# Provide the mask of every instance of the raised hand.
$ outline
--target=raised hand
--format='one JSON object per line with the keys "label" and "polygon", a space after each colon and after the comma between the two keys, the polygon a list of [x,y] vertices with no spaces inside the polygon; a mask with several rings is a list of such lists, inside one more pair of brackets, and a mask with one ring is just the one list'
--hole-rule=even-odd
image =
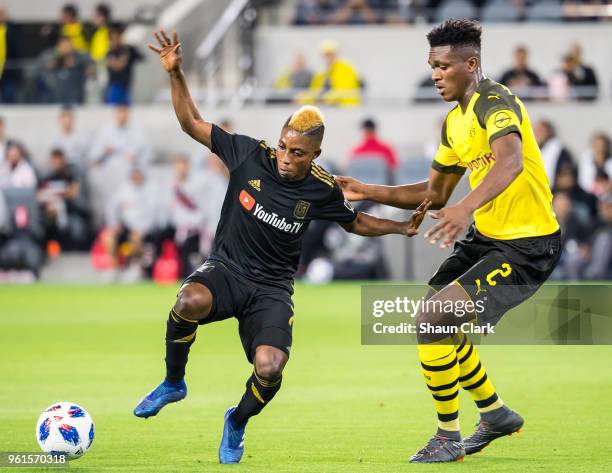
{"label": "raised hand", "polygon": [[440,246],[441,249],[449,248],[459,236],[461,236],[468,226],[472,215],[471,211],[460,204],[444,208],[436,212],[431,212],[428,214],[439,222],[426,232],[424,237],[429,240],[431,244],[435,244],[441,241]]}
{"label": "raised hand", "polygon": [[171,41],[164,30],[160,30],[159,32],[154,32],[155,37],[160,46],[159,48],[151,44],[148,45],[149,49],[159,54],[161,63],[164,69],[168,72],[174,72],[180,70],[182,60],[181,43],[179,42],[177,33],[173,31],[172,39]]}
{"label": "raised hand", "polygon": [[413,236],[418,234],[418,230],[428,210],[432,204],[431,200],[425,199],[419,206],[412,215],[410,219],[406,222],[407,226],[405,233],[408,236]]}

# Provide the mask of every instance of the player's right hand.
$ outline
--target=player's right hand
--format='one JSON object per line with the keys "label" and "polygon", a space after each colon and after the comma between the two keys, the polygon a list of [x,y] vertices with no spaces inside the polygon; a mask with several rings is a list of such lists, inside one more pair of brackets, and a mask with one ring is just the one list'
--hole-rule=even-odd
{"label": "player's right hand", "polygon": [[344,195],[345,199],[351,201],[359,201],[367,199],[366,190],[366,184],[351,177],[347,176],[335,176],[336,181],[342,190]]}
{"label": "player's right hand", "polygon": [[182,60],[181,43],[179,42],[177,33],[173,31],[172,39],[171,41],[164,30],[160,30],[159,32],[154,32],[154,35],[161,47],[159,48],[151,44],[148,45],[149,49],[159,54],[161,63],[163,67],[167,72],[171,72],[180,70]]}
{"label": "player's right hand", "polygon": [[432,205],[432,201],[426,198],[419,206],[411,216],[411,218],[406,222],[407,226],[406,235],[410,237],[418,234],[418,230],[427,212]]}

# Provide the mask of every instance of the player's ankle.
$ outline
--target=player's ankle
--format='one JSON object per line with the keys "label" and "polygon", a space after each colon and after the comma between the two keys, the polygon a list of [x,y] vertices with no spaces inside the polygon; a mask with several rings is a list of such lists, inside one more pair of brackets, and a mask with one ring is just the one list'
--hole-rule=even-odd
{"label": "player's ankle", "polygon": [[462,440],[460,431],[450,431],[442,429],[438,427],[436,434],[438,436],[446,438],[450,440],[459,442]]}
{"label": "player's ankle", "polygon": [[490,423],[494,423],[504,418],[507,414],[511,412],[510,408],[504,404],[496,409],[492,410],[493,411],[485,412],[480,414],[482,420]]}
{"label": "player's ankle", "polygon": [[184,379],[181,379],[177,381],[175,380],[171,381],[166,378],[165,379],[163,383],[164,387],[175,388],[182,388],[185,384]]}

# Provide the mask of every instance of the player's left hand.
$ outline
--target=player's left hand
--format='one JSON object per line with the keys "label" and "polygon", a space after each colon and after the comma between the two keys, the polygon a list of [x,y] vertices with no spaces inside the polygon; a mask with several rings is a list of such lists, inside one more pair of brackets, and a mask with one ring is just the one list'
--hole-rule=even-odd
{"label": "player's left hand", "polygon": [[407,226],[405,233],[405,235],[410,237],[418,234],[418,230],[426,214],[427,210],[431,207],[432,203],[430,199],[425,199],[419,206],[412,215],[410,219],[406,222]]}
{"label": "player's left hand", "polygon": [[441,239],[440,248],[449,248],[453,243],[467,228],[471,219],[471,212],[460,204],[444,208],[436,212],[430,212],[429,215],[433,218],[440,221],[425,233],[424,237],[430,240],[430,244],[436,244]]}

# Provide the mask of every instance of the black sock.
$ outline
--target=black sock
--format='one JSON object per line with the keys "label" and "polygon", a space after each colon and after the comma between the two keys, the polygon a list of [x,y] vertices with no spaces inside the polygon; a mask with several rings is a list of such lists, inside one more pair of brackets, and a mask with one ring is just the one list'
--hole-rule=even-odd
{"label": "black sock", "polygon": [[166,380],[172,383],[177,383],[183,380],[189,352],[191,346],[195,340],[198,323],[184,318],[179,315],[171,309],[167,323],[166,340]]}
{"label": "black sock", "polygon": [[274,380],[268,380],[260,378],[254,371],[251,376],[247,381],[246,386],[246,390],[238,406],[232,415],[232,420],[235,425],[241,425],[246,422],[249,418],[260,413],[265,406],[275,395],[280,389],[282,380],[282,376]]}

